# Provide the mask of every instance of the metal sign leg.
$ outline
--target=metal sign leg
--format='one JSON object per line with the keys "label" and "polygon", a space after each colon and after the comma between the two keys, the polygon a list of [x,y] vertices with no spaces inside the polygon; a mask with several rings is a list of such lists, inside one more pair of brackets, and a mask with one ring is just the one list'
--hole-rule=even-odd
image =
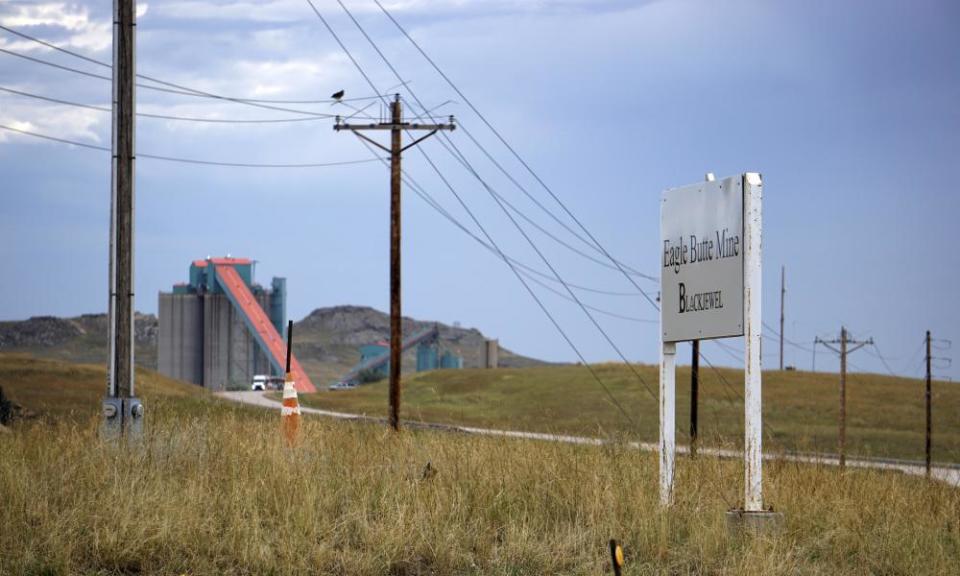
{"label": "metal sign leg", "polygon": [[675,376],[676,343],[662,343],[660,370],[660,400],[659,404],[660,416],[659,466],[660,474],[660,498],[662,506],[667,506],[672,503],[674,480],[674,472],[676,445],[676,429],[675,425],[676,403]]}

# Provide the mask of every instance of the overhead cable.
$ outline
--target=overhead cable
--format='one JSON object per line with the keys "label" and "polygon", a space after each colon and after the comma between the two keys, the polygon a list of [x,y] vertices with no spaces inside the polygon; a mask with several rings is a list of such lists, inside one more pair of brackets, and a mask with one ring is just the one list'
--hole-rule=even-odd
{"label": "overhead cable", "polygon": [[[591,322],[632,372],[639,382],[643,385],[654,400],[658,399],[651,387],[626,357],[617,345],[563,279],[551,263],[523,228],[495,195],[491,196],[511,222],[556,278],[563,284],[571,298],[573,298]],[[402,77],[393,65],[341,0],[337,2],[399,81],[404,82]],[[418,147],[420,152],[445,183],[446,179],[423,147]],[[483,186],[489,193],[492,190],[467,160],[465,165],[470,172]],[[422,109],[427,109],[413,90],[407,87],[408,91]],[[444,133],[440,137],[459,153],[455,143]],[[465,210],[472,214],[456,193]],[[311,5],[313,0],[307,0]]]}
{"label": "overhead cable", "polygon": [[[313,163],[286,163],[280,164],[236,162],[225,162],[158,155],[138,152],[135,156],[142,158],[181,163],[216,166],[252,168],[313,168],[363,164],[377,161],[377,159],[367,159]],[[112,152],[109,147],[102,146],[61,138],[38,133],[5,125],[0,125],[0,129],[41,139],[58,142],[101,151]]]}
{"label": "overhead cable", "polygon": [[[553,234],[527,215],[497,191],[491,189],[491,194],[493,194],[509,208],[514,213],[545,235],[564,247],[586,259],[606,268],[616,270],[617,268],[605,261],[586,253]],[[443,142],[441,142],[445,149],[462,165],[469,170],[468,162],[459,150],[454,151]],[[655,277],[637,272],[636,275],[652,281],[660,281]],[[627,296],[639,295],[640,291],[634,292],[620,293]],[[461,121],[457,126],[462,129],[467,133]]]}
{"label": "overhead cable", "polygon": [[[181,85],[175,84],[146,75],[137,73],[137,77],[146,80],[179,89],[183,92],[174,92],[179,94],[222,99],[251,103],[296,104],[331,104],[350,101],[363,101],[376,100],[380,96],[368,96],[334,99],[292,100],[239,97],[233,97],[214,94]],[[108,63],[56,45],[1,24],[0,29],[7,32],[57,51],[103,67],[112,68],[112,66]]]}
{"label": "overhead cable", "polygon": [[[142,112],[137,112],[137,116],[158,119],[206,123],[243,124],[262,124],[304,122],[323,120],[333,117],[332,115],[276,119],[227,119],[196,117],[189,117]],[[107,107],[98,106],[50,97],[0,86],[0,91],[53,103],[109,113],[111,109]]]}
{"label": "overhead cable", "polygon": [[[614,264],[627,280],[642,294],[645,299],[655,310],[660,311],[660,306],[634,279],[627,271],[619,260],[613,257],[609,252],[571,211],[538,174],[518,153],[466,96],[383,5],[380,0],[374,0],[377,6],[427,61],[434,69],[453,89],[510,152],[514,157],[548,193],[563,210],[577,225],[604,256]],[[720,377],[729,388],[729,384],[723,376],[713,365],[701,351],[700,356]]]}
{"label": "overhead cable", "polygon": [[[496,249],[498,253],[553,325],[558,332],[578,357],[597,383],[601,386],[612,403],[634,427],[634,420],[613,395],[609,389],[560,325],[517,269],[506,257],[504,253],[500,248],[454,188],[422,148],[418,148],[450,191],[455,197],[474,223],[481,231],[489,243]],[[306,0],[317,16],[334,38],[375,93],[380,93],[376,86],[314,4],[313,0]]]}
{"label": "overhead cable", "polygon": [[650,295],[639,286],[618,260],[613,257],[594,236],[570,210],[545,182],[494,127],[448,76],[442,70],[383,5],[379,0],[373,0],[376,4],[387,17],[410,42],[435,70],[451,87],[521,164],[548,193],[563,210],[578,226],[601,252],[606,257],[617,267],[630,283],[634,285],[654,308],[659,310],[659,306]]}

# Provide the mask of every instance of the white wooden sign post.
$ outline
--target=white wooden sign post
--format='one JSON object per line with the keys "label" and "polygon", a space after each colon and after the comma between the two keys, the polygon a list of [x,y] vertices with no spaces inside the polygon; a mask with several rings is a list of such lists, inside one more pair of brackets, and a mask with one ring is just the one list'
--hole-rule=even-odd
{"label": "white wooden sign post", "polygon": [[676,405],[675,372],[676,343],[682,341],[745,336],[745,479],[744,512],[763,512],[762,484],[761,321],[762,179],[757,172],[715,181],[711,180],[665,191],[661,202],[661,237],[662,243],[661,294],[660,437],[660,502],[667,507],[673,500],[676,441]]}

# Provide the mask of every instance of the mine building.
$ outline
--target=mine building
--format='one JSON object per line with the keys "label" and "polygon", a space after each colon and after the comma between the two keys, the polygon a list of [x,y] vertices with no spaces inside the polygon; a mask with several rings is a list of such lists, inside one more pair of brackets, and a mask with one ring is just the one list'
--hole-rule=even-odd
{"label": "mine building", "polygon": [[[192,262],[188,282],[174,285],[172,292],[160,292],[159,300],[158,371],[167,376],[199,385],[214,391],[230,389],[249,389],[255,375],[284,376],[286,360],[286,278],[273,278],[269,289],[254,282],[254,262],[245,258],[209,258]],[[314,392],[315,388],[294,355],[291,359],[291,372],[300,392]]]}

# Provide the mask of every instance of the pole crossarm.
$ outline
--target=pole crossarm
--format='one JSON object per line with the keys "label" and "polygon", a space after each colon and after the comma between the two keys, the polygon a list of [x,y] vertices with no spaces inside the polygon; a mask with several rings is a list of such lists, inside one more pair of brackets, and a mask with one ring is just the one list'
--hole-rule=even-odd
{"label": "pole crossarm", "polygon": [[355,124],[345,123],[338,117],[333,129],[336,131],[341,131],[345,130],[356,131],[366,131],[370,130],[389,131],[396,129],[404,131],[423,130],[429,130],[433,132],[444,130],[456,130],[456,125],[454,119],[451,115],[449,123],[433,124],[425,124],[405,122],[386,122],[363,124]]}
{"label": "pole crossarm", "polygon": [[[848,353],[851,353],[867,345],[873,345],[872,337],[870,340],[858,342],[855,346],[848,348]],[[847,342],[855,342],[857,341],[850,340]]]}
{"label": "pole crossarm", "polygon": [[445,130],[455,130],[456,124],[425,124],[402,122],[400,123],[384,123],[358,124],[353,124],[339,123],[334,125],[334,131],[351,130],[351,131],[364,130],[382,130],[389,131],[395,129],[399,129],[404,131],[413,130],[430,130],[434,131]]}
{"label": "pole crossarm", "polygon": [[841,353],[840,349],[836,348],[830,344],[835,343],[839,343],[839,340],[826,341],[821,339],[815,339],[814,345],[821,344],[828,349],[836,353],[837,355]]}
{"label": "pole crossarm", "polygon": [[[859,341],[848,338],[846,342],[848,346],[847,351],[848,354],[853,352],[867,345],[873,345],[874,343],[873,338],[863,341]],[[820,344],[837,354],[841,354],[841,350],[831,345],[833,344],[840,344],[842,343],[841,339],[826,340],[818,338],[815,338],[814,345]],[[850,344],[857,344],[851,348]]]}
{"label": "pole crossarm", "polygon": [[394,151],[361,133],[363,131],[389,131],[398,130],[410,132],[429,130],[427,134],[400,148],[399,152],[404,152],[441,131],[452,131],[457,128],[452,115],[449,123],[433,124],[425,124],[405,122],[386,122],[363,124],[356,124],[344,123],[338,115],[334,127],[334,131],[351,131],[358,137],[389,153]]}

